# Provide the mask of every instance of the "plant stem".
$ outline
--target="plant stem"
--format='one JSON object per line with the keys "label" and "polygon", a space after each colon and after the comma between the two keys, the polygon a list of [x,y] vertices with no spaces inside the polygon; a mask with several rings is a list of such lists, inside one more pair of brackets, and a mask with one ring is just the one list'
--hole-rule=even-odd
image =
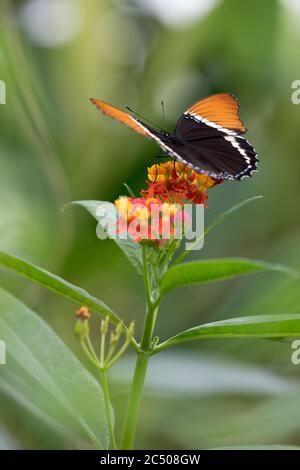
{"label": "plant stem", "polygon": [[96,354],[90,339],[90,338],[89,334],[85,339],[87,345],[91,354],[94,358],[97,363],[98,363],[98,358]]}
{"label": "plant stem", "polygon": [[147,248],[146,246],[142,246],[143,264],[143,272],[144,282],[145,292],[147,307],[149,308],[151,305],[151,289],[149,276],[148,265],[147,252]]}
{"label": "plant stem", "polygon": [[102,368],[104,366],[105,358],[105,344],[106,332],[104,335],[102,332],[100,342],[100,362]]}
{"label": "plant stem", "polygon": [[111,413],[110,398],[108,383],[107,378],[107,374],[106,370],[102,369],[101,370],[101,379],[103,391],[105,407],[106,418],[107,420],[110,438],[110,445],[113,450],[117,450],[117,446],[114,431],[113,421]]}
{"label": "plant stem", "polygon": [[89,349],[84,341],[81,341],[81,345],[85,353],[91,362],[98,368],[100,367],[99,361],[93,355],[89,350]]}
{"label": "plant stem", "polygon": [[147,369],[150,355],[149,353],[151,346],[153,332],[156,320],[157,312],[158,308],[154,308],[151,302],[151,289],[149,280],[149,276],[147,260],[147,248],[143,246],[144,281],[147,306],[147,311],[143,331],[140,350],[137,354],[137,358],[126,412],[122,437],[121,444],[121,449],[125,450],[133,448],[135,437],[137,422]]}
{"label": "plant stem", "polygon": [[125,341],[125,343],[123,345],[114,357],[110,360],[108,360],[108,355],[107,357],[105,365],[105,368],[108,369],[121,357],[126,350],[128,346],[130,341]]}
{"label": "plant stem", "polygon": [[155,310],[149,310],[146,316],[140,351],[137,356],[136,364],[129,398],[126,412],[121,445],[121,449],[132,449],[134,442],[135,435],[142,394],[150,355],[149,354],[149,350],[151,345],[152,335],[156,319],[157,309]]}
{"label": "plant stem", "polygon": [[140,351],[137,356],[136,364],[129,398],[126,412],[125,419],[121,444],[120,448],[124,450],[132,449],[134,442],[136,428],[140,405],[148,363],[149,357],[147,354],[142,351]]}

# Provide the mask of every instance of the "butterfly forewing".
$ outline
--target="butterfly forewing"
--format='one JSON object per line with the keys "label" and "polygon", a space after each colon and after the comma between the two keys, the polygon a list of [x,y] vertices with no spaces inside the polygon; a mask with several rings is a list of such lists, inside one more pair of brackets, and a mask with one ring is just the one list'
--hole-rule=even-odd
{"label": "butterfly forewing", "polygon": [[100,110],[105,114],[122,123],[128,126],[137,132],[149,138],[151,133],[150,131],[151,129],[129,114],[105,102],[98,99],[91,98],[90,101]]}
{"label": "butterfly forewing", "polygon": [[233,130],[240,134],[245,133],[247,130],[239,116],[239,103],[236,97],[230,94],[224,93],[213,95],[199,101],[187,109],[184,115],[189,115],[195,119],[202,121],[213,126],[213,127]]}

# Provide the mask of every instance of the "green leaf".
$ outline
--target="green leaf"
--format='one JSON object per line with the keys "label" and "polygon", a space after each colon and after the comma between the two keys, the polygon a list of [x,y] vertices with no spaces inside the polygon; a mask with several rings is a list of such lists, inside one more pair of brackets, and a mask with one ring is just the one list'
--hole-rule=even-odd
{"label": "green leaf", "polygon": [[[105,303],[93,296],[83,289],[70,283],[62,278],[35,265],[10,254],[0,251],[0,264],[14,271],[31,280],[62,296],[70,299],[93,310],[93,311],[102,315],[108,315],[114,323],[122,323],[125,331],[127,331],[127,327],[116,313],[109,308]],[[137,350],[138,348],[135,339],[132,337],[131,342],[132,346]]]}
{"label": "green leaf", "polygon": [[184,250],[176,259],[173,265],[176,265],[183,261],[188,255],[192,253],[192,247],[195,246],[206,236],[218,225],[227,217],[251,202],[263,198],[263,196],[259,195],[257,196],[251,197],[237,204],[226,210],[217,216],[214,220],[208,227],[194,242],[190,243],[190,250]]}
{"label": "green leaf", "polygon": [[[9,362],[10,367],[2,367],[0,379],[0,392],[3,397],[6,395],[6,399],[17,403],[34,417],[41,422],[44,428],[51,430],[72,442],[74,442],[76,431],[76,423],[68,425],[68,416],[66,412],[60,408],[54,398],[33,380],[22,368],[15,363],[11,356]],[[22,417],[26,414],[22,412]]]}
{"label": "green leaf", "polygon": [[300,314],[277,314],[275,315],[255,315],[235,318],[211,323],[205,324],[189,329],[170,338],[166,341],[158,345],[154,350],[155,353],[180,343],[194,340],[224,338],[252,338],[256,337],[269,338],[278,338],[300,336]]}
{"label": "green leaf", "polygon": [[[81,431],[97,448],[108,448],[108,434],[102,390],[95,378],[85,369],[81,363],[47,325],[32,311],[11,295],[0,288],[0,322],[1,340],[6,343],[7,358],[6,365],[1,366],[0,388],[14,399],[26,406],[29,400],[35,397],[34,405],[40,408],[40,415],[47,413],[62,426],[68,428],[73,435]],[[47,403],[48,409],[44,409]]]}
{"label": "green leaf", "polygon": [[98,299],[90,295],[88,292],[81,288],[72,284],[60,277],[35,265],[10,254],[0,251],[0,265],[7,267],[27,278],[63,296],[85,305],[94,310],[94,311],[103,315],[110,315],[110,317],[116,321],[120,321],[117,315],[104,303]]}
{"label": "green leaf", "polygon": [[[140,274],[142,273],[142,255],[141,246],[137,243],[135,243],[128,238],[124,239],[116,238],[115,223],[115,207],[112,203],[104,201],[74,201],[64,206],[66,208],[77,205],[86,209],[97,221],[102,229],[105,230],[109,238],[113,239],[120,249],[121,249],[128,259]],[[109,227],[107,227],[107,221],[109,221]],[[99,209],[101,209],[100,215],[99,213]]]}
{"label": "green leaf", "polygon": [[171,290],[182,287],[194,284],[206,283],[221,280],[225,280],[234,277],[261,271],[279,271],[293,275],[297,275],[294,271],[284,266],[277,264],[243,258],[223,258],[221,259],[215,259],[196,261],[180,264],[173,266],[166,272],[161,281],[161,297]]}

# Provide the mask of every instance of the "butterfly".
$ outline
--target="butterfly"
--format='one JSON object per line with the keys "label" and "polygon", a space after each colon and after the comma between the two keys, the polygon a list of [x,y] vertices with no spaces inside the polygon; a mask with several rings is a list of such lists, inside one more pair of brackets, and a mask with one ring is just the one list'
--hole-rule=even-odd
{"label": "butterfly", "polygon": [[258,160],[255,148],[242,136],[248,131],[239,117],[239,102],[235,96],[227,93],[220,93],[202,99],[191,106],[181,115],[172,134],[162,130],[157,130],[141,120],[101,100],[92,98],[91,102],[105,114],[126,125],[144,136],[155,140],[165,153],[190,167],[199,173],[208,175],[218,180],[224,180],[228,179],[240,180],[245,177],[249,177],[257,168]]}

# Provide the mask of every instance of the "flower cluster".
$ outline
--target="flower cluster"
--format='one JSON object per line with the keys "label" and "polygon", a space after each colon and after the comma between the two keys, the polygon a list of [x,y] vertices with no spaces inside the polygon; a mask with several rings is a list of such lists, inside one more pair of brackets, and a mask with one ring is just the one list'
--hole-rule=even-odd
{"label": "flower cluster", "polygon": [[206,175],[200,174],[181,163],[169,161],[169,162],[151,166],[148,170],[148,189],[140,191],[143,197],[158,197],[165,201],[175,202],[173,203],[183,204],[187,202],[198,204],[205,204],[207,199],[206,190],[221,182],[213,178]]}
{"label": "flower cluster", "polygon": [[118,213],[117,232],[119,236],[123,233],[128,233],[134,242],[140,242],[144,240],[154,241],[161,245],[166,241],[176,238],[182,238],[183,224],[191,222],[187,213],[185,214],[181,205],[163,201],[158,197],[133,198],[127,197],[120,197],[115,203]]}
{"label": "flower cluster", "polygon": [[147,240],[160,246],[175,238],[180,239],[184,231],[184,226],[191,224],[191,217],[184,209],[184,204],[205,204],[207,199],[206,191],[220,182],[206,175],[200,174],[181,163],[169,162],[151,166],[148,170],[147,189],[142,189],[138,198],[122,197],[114,202],[118,212],[117,233],[120,237],[124,233],[128,234],[133,241],[140,242]]}

